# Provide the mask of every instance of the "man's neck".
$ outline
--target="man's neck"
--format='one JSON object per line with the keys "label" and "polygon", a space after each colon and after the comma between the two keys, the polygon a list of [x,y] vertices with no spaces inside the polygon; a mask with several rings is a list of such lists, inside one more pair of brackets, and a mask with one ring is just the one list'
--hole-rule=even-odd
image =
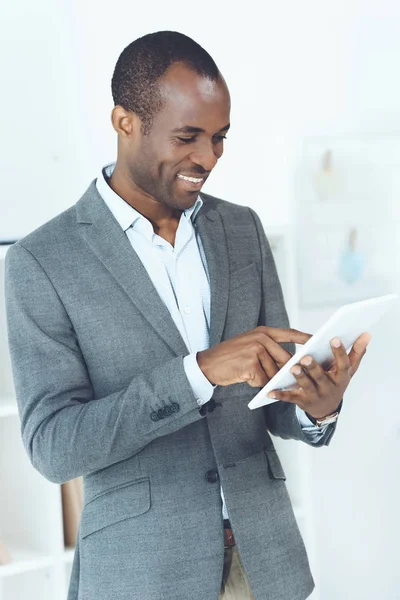
{"label": "man's neck", "polygon": [[172,209],[158,202],[151,196],[147,195],[138,188],[123,169],[121,169],[117,163],[108,183],[115,193],[147,219],[152,224],[154,232],[164,238],[174,246],[175,237],[182,211]]}

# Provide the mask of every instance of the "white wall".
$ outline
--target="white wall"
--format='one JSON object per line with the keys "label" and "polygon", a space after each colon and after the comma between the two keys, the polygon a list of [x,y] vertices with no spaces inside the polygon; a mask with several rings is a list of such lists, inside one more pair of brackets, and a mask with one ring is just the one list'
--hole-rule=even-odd
{"label": "white wall", "polygon": [[169,28],[184,31],[204,45],[216,59],[230,87],[233,101],[232,126],[224,157],[207,185],[207,190],[236,202],[257,206],[267,222],[285,224],[290,218],[289,204],[294,163],[302,136],[400,130],[400,82],[396,76],[399,47],[398,35],[400,7],[394,0],[362,2],[354,0],[335,2],[334,13],[328,2],[259,2],[252,0],[236,12],[231,3],[206,0],[197,7],[178,0],[135,5],[127,0],[115,0],[111,7],[94,0],[72,0],[67,2],[15,0],[7,5],[3,21],[1,62],[4,92],[1,99],[2,135],[0,166],[4,187],[1,199],[0,238],[11,232],[23,234],[73,203],[96,175],[100,165],[114,157],[116,148],[115,136],[110,123],[111,104],[110,81],[114,65],[122,48],[136,37],[150,31]]}
{"label": "white wall", "polygon": [[[394,0],[336,1],[334,8],[327,1],[246,2],[243,6],[206,0],[199,4],[178,1],[143,3],[115,0],[112,4],[89,0],[72,0],[67,2],[15,0],[6,6],[1,49],[3,87],[0,110],[3,122],[0,167],[3,189],[0,199],[0,238],[19,237],[75,202],[102,165],[115,156],[116,142],[109,119],[112,106],[110,83],[113,67],[122,48],[139,35],[160,29],[177,29],[195,38],[214,56],[230,87],[233,102],[232,127],[223,157],[205,190],[230,200],[255,207],[267,225],[284,225],[291,221],[296,194],[296,171],[303,139],[309,136],[400,133],[400,80],[398,76],[400,49],[400,4]],[[310,450],[320,572],[319,581],[322,600],[399,599],[400,584],[397,566],[399,530],[398,506],[400,489],[395,475],[399,472],[399,420],[397,408],[396,335],[391,319],[375,337],[361,374],[352,383],[335,440],[328,449]],[[301,326],[313,330],[323,321],[324,313],[300,313]],[[392,369],[381,377],[388,364]]]}

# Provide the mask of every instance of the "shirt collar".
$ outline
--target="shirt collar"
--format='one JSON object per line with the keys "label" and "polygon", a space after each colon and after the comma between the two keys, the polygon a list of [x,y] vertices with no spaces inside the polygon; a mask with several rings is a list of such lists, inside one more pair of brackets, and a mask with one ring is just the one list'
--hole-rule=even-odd
{"label": "shirt collar", "polygon": [[[115,162],[105,165],[96,181],[96,186],[98,191],[122,229],[125,231],[135,224],[140,219],[144,219],[149,222],[144,216],[126,202],[109,186],[108,181],[115,167]],[[194,205],[182,213],[186,219],[193,223],[199,211],[203,204],[203,200],[198,196]]]}

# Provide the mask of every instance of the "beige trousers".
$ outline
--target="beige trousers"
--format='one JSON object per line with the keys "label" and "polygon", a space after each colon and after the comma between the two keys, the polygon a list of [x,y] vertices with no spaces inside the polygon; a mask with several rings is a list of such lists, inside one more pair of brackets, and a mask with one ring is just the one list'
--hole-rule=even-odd
{"label": "beige trousers", "polygon": [[225,547],[224,558],[224,562],[221,592],[219,596],[219,600],[255,600],[250,588],[248,580],[240,559],[240,556],[236,545],[228,547]]}

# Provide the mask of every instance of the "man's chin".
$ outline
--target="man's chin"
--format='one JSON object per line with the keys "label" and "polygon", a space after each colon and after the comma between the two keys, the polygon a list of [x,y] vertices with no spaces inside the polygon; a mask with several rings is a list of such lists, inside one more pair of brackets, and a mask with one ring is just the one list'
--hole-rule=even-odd
{"label": "man's chin", "polygon": [[176,191],[169,196],[167,204],[173,208],[184,211],[194,206],[200,192],[196,190],[187,190],[183,191],[179,190],[173,190]]}
{"label": "man's chin", "polygon": [[175,196],[173,202],[173,206],[171,202],[169,204],[171,207],[177,210],[184,211],[189,209],[193,207],[196,202],[198,196],[198,192],[194,193],[196,194],[191,193],[186,195],[186,198],[178,197]]}

